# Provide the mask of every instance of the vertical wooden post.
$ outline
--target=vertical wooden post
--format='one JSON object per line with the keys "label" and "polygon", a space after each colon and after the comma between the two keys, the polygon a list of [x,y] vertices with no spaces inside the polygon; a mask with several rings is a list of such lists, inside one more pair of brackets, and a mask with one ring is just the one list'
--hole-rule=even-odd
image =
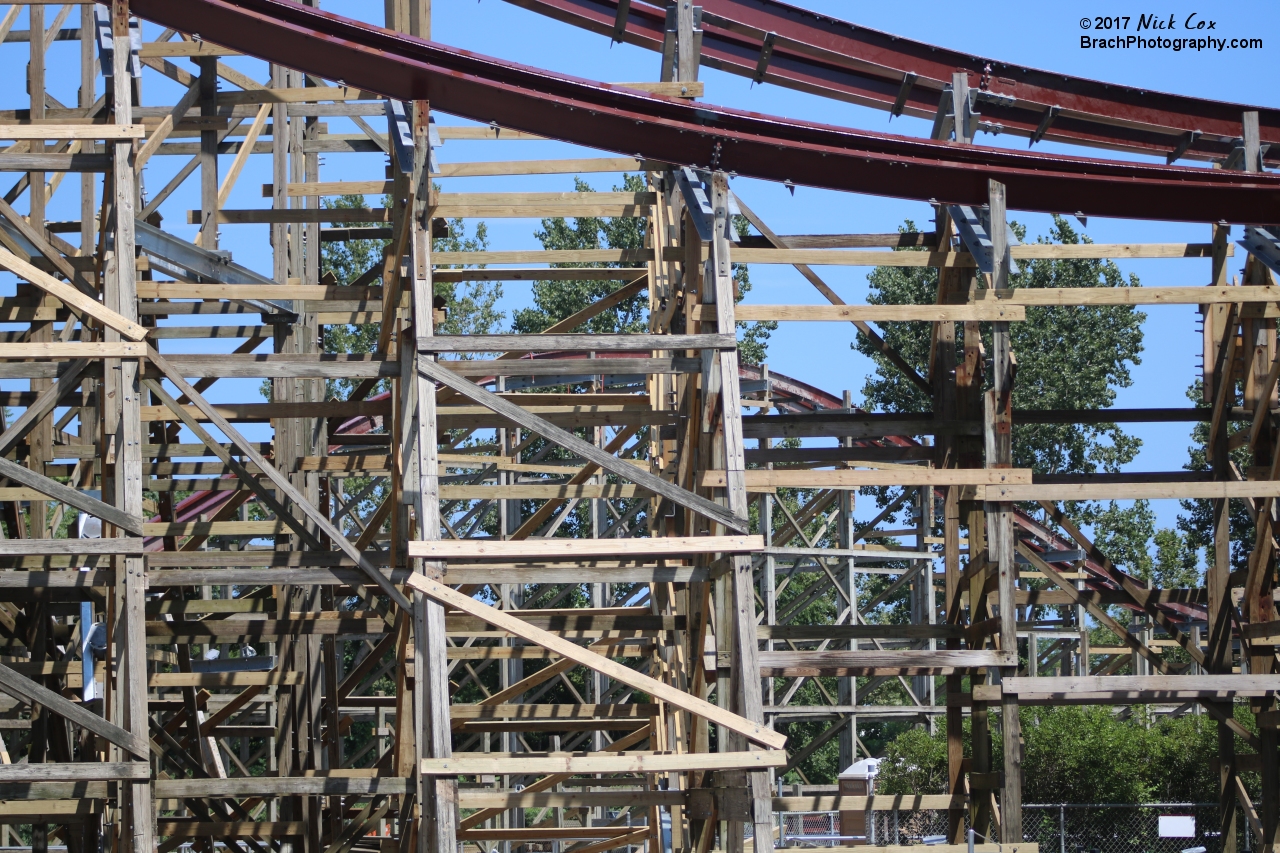
{"label": "vertical wooden post", "polygon": [[[1208,606],[1208,639],[1205,664],[1207,672],[1228,674],[1232,672],[1233,658],[1232,602],[1230,578],[1231,542],[1229,501],[1224,499],[1213,502],[1214,544],[1212,562],[1206,574]],[[1220,768],[1219,792],[1222,853],[1235,853],[1237,830],[1235,734],[1224,724],[1218,723],[1218,740]],[[1216,223],[1212,227],[1213,241],[1212,285],[1222,287],[1227,285],[1227,250],[1231,226]],[[1216,445],[1210,448],[1214,477],[1217,481],[1234,479],[1230,467],[1227,429],[1218,431]],[[1212,376],[1213,388],[1205,388],[1210,400],[1216,400],[1221,383],[1235,383],[1234,367],[1219,357],[1215,362]],[[1228,310],[1222,323],[1214,324],[1213,333],[1218,340],[1227,330],[1225,326],[1238,324],[1238,311]],[[1224,405],[1230,407],[1234,402],[1234,394],[1226,393]],[[1230,702],[1220,706],[1227,715],[1231,714]],[[1211,313],[1206,316],[1206,328],[1209,324]]]}
{"label": "vertical wooden post", "polygon": [[[1017,656],[1016,616],[1016,588],[1017,570],[1014,555],[1013,506],[1011,502],[990,502],[986,506],[989,556],[998,573],[997,593],[999,608],[1001,652]],[[993,389],[988,394],[986,425],[988,450],[988,468],[1012,468],[1011,418],[1012,406],[1013,359],[1009,323],[996,321],[993,325]],[[1022,842],[1021,798],[1022,788],[1021,734],[1017,694],[1005,693],[1002,700],[1002,734],[1004,758],[1004,779],[1000,815],[1001,843]],[[1006,235],[1006,201],[1004,185],[991,179],[988,183],[990,204],[989,231],[992,244],[993,269],[990,286],[997,291],[1008,290],[1009,259]],[[1015,676],[1017,665],[1002,669],[1002,676]]]}
{"label": "vertical wooden post", "polygon": [[970,111],[969,106],[969,87],[967,71],[958,71],[953,73],[952,88],[952,98],[954,118],[954,127],[955,141],[968,144],[973,142],[969,120]]}
{"label": "vertical wooden post", "polygon": [[[764,722],[755,612],[755,589],[751,561],[747,555],[732,557],[732,626],[724,625],[720,630],[733,633],[733,672],[736,680],[733,711],[756,722]],[[727,506],[736,515],[746,517],[748,513],[739,385],[738,354],[736,350],[724,350],[716,354],[719,364]],[[729,248],[729,229],[733,227],[728,212],[729,192],[727,175],[717,171],[712,177],[711,205],[714,212],[713,241],[707,267],[713,280],[704,289],[703,300],[715,300],[718,331],[732,334],[735,329],[735,296]],[[747,774],[755,853],[773,850],[772,793],[769,772],[755,771]]]}
{"label": "vertical wooden post", "polygon": [[[203,248],[213,250],[218,248],[219,230],[217,219],[219,187],[218,172],[218,133],[216,128],[201,129],[200,138],[201,215],[200,244]],[[217,115],[217,57],[201,57],[196,60],[199,66],[200,116],[212,118]]]}
{"label": "vertical wooden post", "polygon": [[[1263,724],[1263,715],[1274,715],[1279,704],[1273,697],[1253,700],[1252,709],[1258,717],[1258,727],[1261,792],[1259,818],[1262,828],[1262,853],[1274,853],[1280,846],[1280,733],[1274,725]],[[1254,558],[1264,560],[1262,565],[1252,566],[1246,586],[1244,607],[1246,620],[1252,624],[1263,624],[1277,620],[1274,592],[1277,555],[1273,548],[1265,547],[1265,557],[1256,554]],[[1277,356],[1275,320],[1255,320],[1255,386],[1261,389],[1251,402],[1251,406],[1272,406],[1275,394],[1262,386],[1262,377],[1268,373],[1270,361]],[[1244,171],[1252,173],[1260,170],[1260,147],[1259,116],[1257,111],[1245,111],[1242,122],[1245,152]],[[1275,648],[1254,641],[1248,667],[1251,675],[1277,674]],[[1254,465],[1271,466],[1280,437],[1268,422],[1254,447]],[[1271,282],[1270,272],[1255,258],[1250,258],[1246,270],[1245,285],[1265,285]],[[1270,499],[1262,502],[1256,524],[1274,529],[1276,524],[1277,501]],[[1266,542],[1259,536],[1254,542]]]}
{"label": "vertical wooden post", "polygon": [[[415,597],[415,631],[417,674],[415,686],[420,723],[419,750],[422,757],[445,758],[452,756],[448,670],[445,649],[445,616],[443,606],[420,595]],[[413,381],[417,406],[416,463],[418,478],[414,504],[419,536],[424,540],[439,540],[441,533],[438,456],[438,434],[435,385],[415,368],[418,361],[434,357],[417,352],[416,345],[401,357],[414,365],[412,376],[402,381]],[[422,819],[417,848],[420,853],[454,853],[457,847],[458,803],[456,779],[418,774]],[[430,228],[431,212],[429,207],[421,220],[412,211],[410,250],[414,328],[406,342],[434,335]],[[424,171],[429,150],[429,107],[425,101],[414,104],[416,155]],[[417,561],[413,569],[439,579],[443,573],[442,563]]]}
{"label": "vertical wooden post", "polygon": [[680,0],[677,5],[676,79],[681,82],[689,82],[698,80],[700,61],[699,53],[701,32],[695,27],[694,13],[695,9],[691,0]]}
{"label": "vertical wooden post", "polygon": [[[124,557],[122,571],[117,571],[117,584],[123,606],[118,637],[122,665],[118,667],[125,728],[138,737],[149,739],[145,626],[145,566],[142,557]],[[134,322],[138,318],[136,288],[134,223],[136,195],[133,142],[124,141],[113,143],[113,178],[115,217],[114,263],[108,268],[115,281],[108,306]],[[107,425],[115,434],[116,456],[115,505],[131,515],[142,516],[142,440],[138,359],[121,359],[119,363],[119,422]],[[127,0],[113,0],[111,8],[113,47],[113,104],[115,125],[132,125],[132,82],[129,69],[130,52],[129,15]],[[131,834],[127,843],[132,853],[151,853],[155,845],[153,805],[150,782],[129,783],[125,809]],[[119,339],[110,329],[106,340]]]}
{"label": "vertical wooden post", "polygon": [[[948,842],[957,844],[963,842],[965,815],[963,762],[964,756],[963,711],[960,702],[962,691],[962,676],[954,675],[946,677],[946,726],[948,769],[948,790],[953,798],[948,810]],[[934,390],[933,409],[939,419],[950,419],[956,416],[959,372],[956,327],[954,322],[933,323],[929,377]],[[946,624],[964,625],[961,597],[959,488],[947,487],[943,490],[944,498],[943,520],[944,605]],[[952,266],[940,266],[938,272],[936,303],[945,304],[960,290],[964,277],[962,271]],[[935,234],[939,252],[949,258],[954,228],[946,206],[938,205],[935,209]],[[937,436],[933,463],[937,468],[955,467],[959,464],[955,439],[948,436]],[[947,639],[946,648],[954,650],[960,649],[960,639]]]}

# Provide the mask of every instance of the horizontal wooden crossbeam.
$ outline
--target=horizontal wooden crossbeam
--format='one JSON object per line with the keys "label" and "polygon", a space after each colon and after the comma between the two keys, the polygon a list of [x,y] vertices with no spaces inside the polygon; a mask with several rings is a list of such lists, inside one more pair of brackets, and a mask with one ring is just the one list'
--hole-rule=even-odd
{"label": "horizontal wooden crossbeam", "polygon": [[786,765],[786,750],[772,749],[764,751],[708,753],[666,753],[644,752],[600,754],[576,753],[456,753],[448,758],[422,759],[421,770],[424,775],[550,774],[555,773],[587,774],[598,773],[639,773],[737,769],[765,769]]}
{"label": "horizontal wooden crossbeam", "polygon": [[529,539],[513,541],[491,540],[461,540],[413,541],[409,543],[409,556],[437,560],[461,559],[480,560],[487,559],[532,560],[578,559],[601,556],[614,557],[657,557],[671,555],[756,552],[764,549],[763,537],[756,536],[706,536],[611,540],[571,539]]}
{"label": "horizontal wooden crossbeam", "polygon": [[781,749],[786,744],[786,737],[767,728],[650,677],[533,625],[505,611],[494,608],[428,577],[416,574],[409,578],[409,585],[440,603],[479,618],[492,625],[545,648],[682,710],[723,726],[769,749]]}

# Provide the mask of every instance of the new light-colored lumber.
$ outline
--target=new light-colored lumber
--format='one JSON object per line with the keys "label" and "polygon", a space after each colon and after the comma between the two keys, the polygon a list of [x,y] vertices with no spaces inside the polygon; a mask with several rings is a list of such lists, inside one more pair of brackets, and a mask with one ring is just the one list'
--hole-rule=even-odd
{"label": "new light-colored lumber", "polygon": [[231,92],[218,92],[218,105],[256,105],[266,103],[304,103],[326,101],[367,100],[381,100],[381,95],[346,86],[334,87],[316,86],[303,88],[262,88],[249,91]]}
{"label": "new light-colored lumber", "polygon": [[44,272],[6,249],[0,248],[0,267],[6,269],[55,297],[70,307],[94,318],[133,341],[143,341],[148,331],[141,326],[82,293],[72,285],[63,282]]}
{"label": "new light-colored lumber", "polygon": [[1166,483],[1115,483],[984,485],[977,486],[977,499],[989,501],[1053,501],[1163,499],[1228,499],[1280,497],[1280,481],[1213,481]]}
{"label": "new light-colored lumber", "polygon": [[145,130],[142,125],[86,124],[22,124],[0,123],[0,139],[25,140],[128,140],[145,138]]}
{"label": "new light-colored lumber", "polygon": [[[967,485],[993,488],[1002,484],[1022,484],[1027,488],[1040,488],[1031,484],[1032,474],[1031,469],[937,469],[918,466],[904,466],[890,468],[866,470],[775,470],[753,469],[744,472],[747,488],[858,488],[866,486],[934,486]],[[726,480],[724,470],[710,470],[702,472],[699,485],[709,488],[724,488]]]}
{"label": "new light-colored lumber", "polygon": [[[872,322],[905,322],[1024,321],[1025,306],[990,300],[971,305],[761,305],[748,304],[738,305],[734,311],[738,321]],[[700,320],[715,320],[714,306],[700,306]]]}
{"label": "new light-colored lumber", "polygon": [[602,754],[558,753],[456,753],[450,758],[422,759],[421,770],[424,775],[557,774],[678,772],[700,770],[759,769],[786,766],[786,751],[781,748],[748,752],[693,753],[678,754],[645,752]]}
{"label": "new light-colored lumber", "polygon": [[1027,306],[1049,306],[1056,305],[1077,306],[1130,305],[1187,305],[1268,302],[1280,301],[1280,287],[1256,286],[1223,287],[1191,286],[1165,286],[1161,287],[1019,288],[997,294],[993,291],[980,289],[973,292],[972,296],[976,304],[996,303]]}
{"label": "new light-colored lumber", "polygon": [[708,536],[605,540],[577,539],[528,539],[516,541],[488,540],[461,540],[415,541],[409,543],[409,556],[445,560],[454,559],[579,559],[587,557],[658,557],[670,555],[725,553],[746,553],[760,551],[764,546],[763,538],[758,536]]}
{"label": "new light-colored lumber", "polygon": [[46,359],[137,358],[146,356],[146,346],[142,343],[126,341],[108,343],[86,342],[52,342],[0,343],[0,359]]}
{"label": "new light-colored lumber", "polygon": [[139,282],[139,298],[148,299],[280,300],[311,300],[380,301],[382,297],[382,287],[359,287],[304,285],[293,283],[297,280],[292,278],[289,284],[195,284]]}

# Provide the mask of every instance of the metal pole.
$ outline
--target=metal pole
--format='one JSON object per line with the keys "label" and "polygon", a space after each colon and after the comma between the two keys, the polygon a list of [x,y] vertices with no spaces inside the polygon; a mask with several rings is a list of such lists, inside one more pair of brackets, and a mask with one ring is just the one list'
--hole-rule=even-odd
{"label": "metal pole", "polygon": [[1060,853],[1066,853],[1065,836],[1065,806],[1060,803]]}

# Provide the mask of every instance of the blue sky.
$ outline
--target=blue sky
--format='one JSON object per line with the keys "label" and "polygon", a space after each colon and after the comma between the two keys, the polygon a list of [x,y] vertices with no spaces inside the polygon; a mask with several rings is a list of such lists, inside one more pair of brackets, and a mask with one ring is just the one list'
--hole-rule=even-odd
{"label": "blue sky", "polygon": [[[1157,7],[1129,2],[1066,4],[990,1],[978,7],[922,0],[909,4],[802,1],[800,6],[903,36],[1016,63],[1135,86],[1272,107],[1280,106],[1274,82],[1280,44],[1280,4],[1271,2],[1201,5],[1178,3]],[[657,79],[658,55],[587,33],[498,0],[434,0],[432,37],[443,43],[575,75],[609,81]],[[780,186],[739,178],[733,187],[778,233],[889,232],[908,218],[927,228],[932,210],[919,203],[798,188],[793,196]],[[1096,15],[1174,14],[1180,21],[1192,12],[1217,21],[1218,35],[1264,37],[1263,50],[1218,53],[1081,50],[1079,19]],[[1134,369],[1135,386],[1120,391],[1119,406],[1183,406],[1185,388],[1195,379],[1199,339],[1192,307],[1150,308],[1143,362]],[[930,130],[925,121],[901,117],[889,123],[887,114],[702,69],[708,102],[842,125],[923,136]],[[786,324],[773,336],[770,367],[833,391],[852,389],[857,399],[869,364],[849,348],[854,330],[846,324]],[[1097,243],[1207,241],[1209,225],[1129,222],[1091,218],[1085,231]],[[575,156],[589,153],[560,143],[452,142],[440,151],[442,162]],[[1146,425],[1132,428],[1146,443],[1135,470],[1175,470],[1185,461],[1188,428],[1184,425]],[[792,269],[779,266],[754,266],[751,301],[761,303],[820,303],[822,298]],[[1208,260],[1120,261],[1146,285],[1198,285],[1208,282]],[[224,244],[239,262],[270,272],[265,226],[231,226],[224,229]],[[78,82],[77,43],[54,44],[49,63],[50,89],[62,102],[73,105]],[[446,182],[445,191],[570,190],[572,175],[521,180],[463,179]],[[383,159],[369,154],[325,157],[321,180],[382,179]],[[1,108],[24,107],[27,99],[21,84],[27,47],[14,44],[0,51],[0,71],[11,84],[0,90]],[[536,221],[501,220],[488,223],[492,249],[536,248]],[[251,158],[228,207],[263,207],[259,186],[271,179],[269,157]],[[165,227],[190,239],[196,229],[185,225],[185,211],[199,206],[197,177],[164,206]],[[867,269],[826,267],[819,272],[850,303],[864,300]],[[382,3],[372,0],[328,0],[322,8],[381,24]],[[170,104],[178,97],[178,88],[148,72],[143,104]],[[69,179],[49,210],[49,219],[78,219],[78,204]],[[145,180],[153,192],[164,184],[183,158],[154,158]],[[256,399],[256,384],[221,381],[210,394],[215,399]],[[1013,217],[1029,226],[1029,240],[1048,231],[1048,217],[1017,213],[1017,199],[1010,199]],[[526,286],[508,282],[503,307],[508,311],[529,303]],[[1178,507],[1168,500],[1155,505],[1161,524],[1171,524]],[[238,58],[231,63],[264,80],[264,64]],[[1025,146],[1025,140],[983,135],[979,144]],[[616,176],[588,176],[596,189],[610,189]],[[342,120],[330,121],[332,133],[356,132]],[[1041,150],[1088,154],[1089,150],[1048,145]],[[13,277],[5,276],[0,288],[12,293]],[[197,351],[190,341],[168,351]],[[46,7],[46,26],[58,7]],[[1237,273],[1243,261],[1238,255],[1231,270]],[[78,9],[66,26],[77,26]]]}

